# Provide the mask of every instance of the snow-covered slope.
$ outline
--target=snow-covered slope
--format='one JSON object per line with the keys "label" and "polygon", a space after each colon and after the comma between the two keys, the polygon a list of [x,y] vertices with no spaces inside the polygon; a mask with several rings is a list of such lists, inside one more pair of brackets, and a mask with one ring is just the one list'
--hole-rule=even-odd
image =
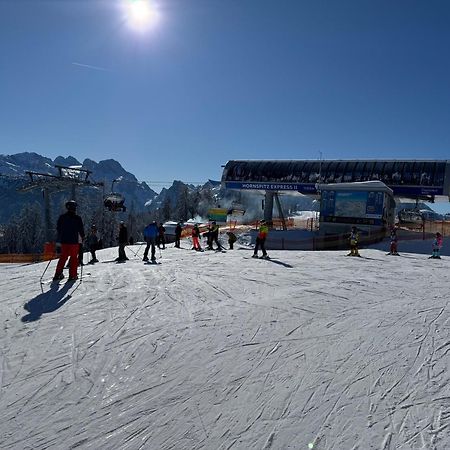
{"label": "snow-covered slope", "polygon": [[[390,258],[381,250],[362,250],[363,258],[346,258],[346,252],[323,252],[271,251],[272,261],[250,259],[250,250],[236,250],[223,253],[196,253],[186,249],[167,248],[162,254],[159,265],[145,265],[128,250],[129,262],[120,265],[110,262],[117,256],[114,249],[97,252],[101,263],[85,267],[81,284],[45,285],[41,294],[38,280],[46,265],[0,265],[1,312],[0,351],[0,449],[72,449],[308,449],[450,449],[449,300],[448,256],[436,261],[415,253]],[[50,278],[55,267],[53,261],[46,277]]]}

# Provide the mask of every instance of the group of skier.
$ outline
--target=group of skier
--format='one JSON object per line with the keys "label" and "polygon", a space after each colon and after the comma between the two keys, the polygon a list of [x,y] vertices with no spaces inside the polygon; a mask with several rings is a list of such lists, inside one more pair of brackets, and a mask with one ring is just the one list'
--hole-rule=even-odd
{"label": "group of skier", "polygon": [[[349,235],[350,253],[346,256],[355,256],[360,257],[358,248],[359,240],[359,233],[357,227],[353,226]],[[443,237],[440,232],[436,232],[432,244],[432,254],[428,259],[441,259],[440,252],[443,245]],[[390,230],[390,246],[389,251],[387,255],[399,256],[398,249],[398,242],[397,227],[393,225]]]}
{"label": "group of skier", "polygon": [[[206,250],[224,251],[223,247],[219,240],[219,227],[216,222],[217,221],[212,221],[205,232],[201,232],[198,223],[194,224],[191,231],[192,245],[193,243],[192,249],[198,251],[203,251],[200,241],[202,237],[206,238]],[[233,241],[233,237],[229,235],[229,242],[231,241],[235,242],[236,238],[234,233],[229,232],[235,237]],[[234,248],[231,244],[230,249]],[[214,243],[217,246],[214,249]]]}
{"label": "group of skier", "polygon": [[[77,269],[78,265],[83,264],[83,241],[85,241],[91,254],[90,264],[97,262],[96,251],[101,246],[96,226],[92,224],[89,234],[85,237],[84,225],[80,216],[76,213],[77,205],[76,201],[70,200],[65,204],[67,211],[59,217],[57,224],[57,248],[60,254],[53,280],[60,280],[64,278],[63,270],[67,260],[69,259],[69,281],[73,281],[78,279]],[[143,232],[146,245],[143,258],[144,262],[156,262],[156,247],[166,249],[165,226],[154,221],[145,227]],[[200,242],[202,236],[206,238],[206,250],[225,251],[219,239],[219,226],[214,220],[202,234],[197,223],[191,229],[192,249],[198,251],[203,251]],[[268,224],[263,219],[259,223],[254,250],[253,257],[258,259],[258,251],[262,251],[261,258],[269,259],[265,246],[269,230]],[[128,259],[125,252],[125,248],[129,243],[128,230],[123,220],[119,225],[118,242],[119,246],[117,262],[124,262]],[[359,231],[357,227],[353,226],[349,235],[350,253],[346,256],[361,256],[358,249],[359,243]],[[440,259],[440,253],[443,243],[442,233],[436,232],[432,245],[432,254],[429,258]],[[398,256],[398,244],[397,227],[393,226],[390,231],[390,246],[388,255]],[[182,224],[178,223],[175,229],[175,248],[180,248],[180,242],[183,230]],[[233,249],[237,238],[232,231],[227,231],[229,250]]]}
{"label": "group of skier", "polygon": [[[201,239],[202,237],[206,238],[206,250],[224,251],[224,248],[220,242],[219,237],[219,227],[215,221],[212,221],[208,226],[206,231],[201,231],[198,223],[195,223],[192,227],[190,234],[192,242],[192,250],[199,251],[203,251],[201,244]],[[181,223],[178,223],[175,229],[175,248],[180,248],[180,242],[183,229]],[[237,237],[232,231],[227,232],[229,248],[233,250],[233,245],[236,241]],[[213,247],[215,243],[216,248]]]}

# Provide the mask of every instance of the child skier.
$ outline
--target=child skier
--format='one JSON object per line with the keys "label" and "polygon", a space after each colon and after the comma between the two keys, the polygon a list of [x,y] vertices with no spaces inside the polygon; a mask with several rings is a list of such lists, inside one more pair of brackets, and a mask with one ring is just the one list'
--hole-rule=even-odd
{"label": "child skier", "polygon": [[432,254],[429,259],[441,259],[440,255],[440,251],[442,247],[443,243],[443,238],[442,236],[438,231],[435,236],[435,238],[432,245]]}
{"label": "child skier", "polygon": [[359,254],[358,247],[359,235],[358,230],[356,226],[353,226],[351,230],[350,237],[349,236],[350,246],[350,253],[346,256],[356,256],[360,257],[361,255]]}
{"label": "child skier", "polygon": [[229,247],[230,250],[233,249],[233,246],[237,239],[235,234],[233,232],[229,231],[226,234],[228,235],[228,239]]}
{"label": "child skier", "polygon": [[195,224],[192,230],[192,232],[191,237],[192,235],[193,248],[191,249],[198,251],[202,251],[199,240],[200,235],[200,231],[198,225],[199,224]]}
{"label": "child skier", "polygon": [[399,256],[398,249],[397,251],[398,241],[396,226],[391,228],[390,239],[390,251],[388,254],[388,255],[392,255]]}
{"label": "child skier", "polygon": [[92,257],[90,261],[89,260],[89,264],[93,264],[99,261],[96,257],[96,251],[99,247],[99,239],[98,237],[96,225],[92,225],[91,228],[90,233],[87,239],[87,241],[88,247]]}

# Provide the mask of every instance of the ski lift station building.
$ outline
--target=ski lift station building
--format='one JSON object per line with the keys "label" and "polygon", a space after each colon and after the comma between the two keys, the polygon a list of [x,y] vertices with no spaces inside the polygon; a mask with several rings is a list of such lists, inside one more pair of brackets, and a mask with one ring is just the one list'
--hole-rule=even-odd
{"label": "ski lift station building", "polygon": [[280,193],[301,194],[321,199],[321,212],[320,227],[323,233],[338,232],[345,227],[348,231],[349,224],[365,227],[384,229],[394,222],[395,198],[403,198],[433,202],[437,200],[450,200],[450,160],[282,160],[233,160],[227,162],[223,169],[222,184],[227,189],[265,191],[265,202],[264,219],[272,220],[273,200]]}

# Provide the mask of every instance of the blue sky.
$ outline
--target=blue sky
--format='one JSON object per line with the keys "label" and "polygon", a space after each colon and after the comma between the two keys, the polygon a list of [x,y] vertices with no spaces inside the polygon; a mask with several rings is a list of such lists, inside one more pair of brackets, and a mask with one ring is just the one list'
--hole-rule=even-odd
{"label": "blue sky", "polygon": [[133,29],[125,19],[121,0],[0,0],[0,154],[33,151],[51,157],[72,155],[81,160],[114,158],[141,180],[169,180],[200,181],[221,176],[221,165],[230,159],[314,159],[365,158],[450,158],[450,2],[446,0],[329,0],[157,0],[159,22],[145,31]]}

